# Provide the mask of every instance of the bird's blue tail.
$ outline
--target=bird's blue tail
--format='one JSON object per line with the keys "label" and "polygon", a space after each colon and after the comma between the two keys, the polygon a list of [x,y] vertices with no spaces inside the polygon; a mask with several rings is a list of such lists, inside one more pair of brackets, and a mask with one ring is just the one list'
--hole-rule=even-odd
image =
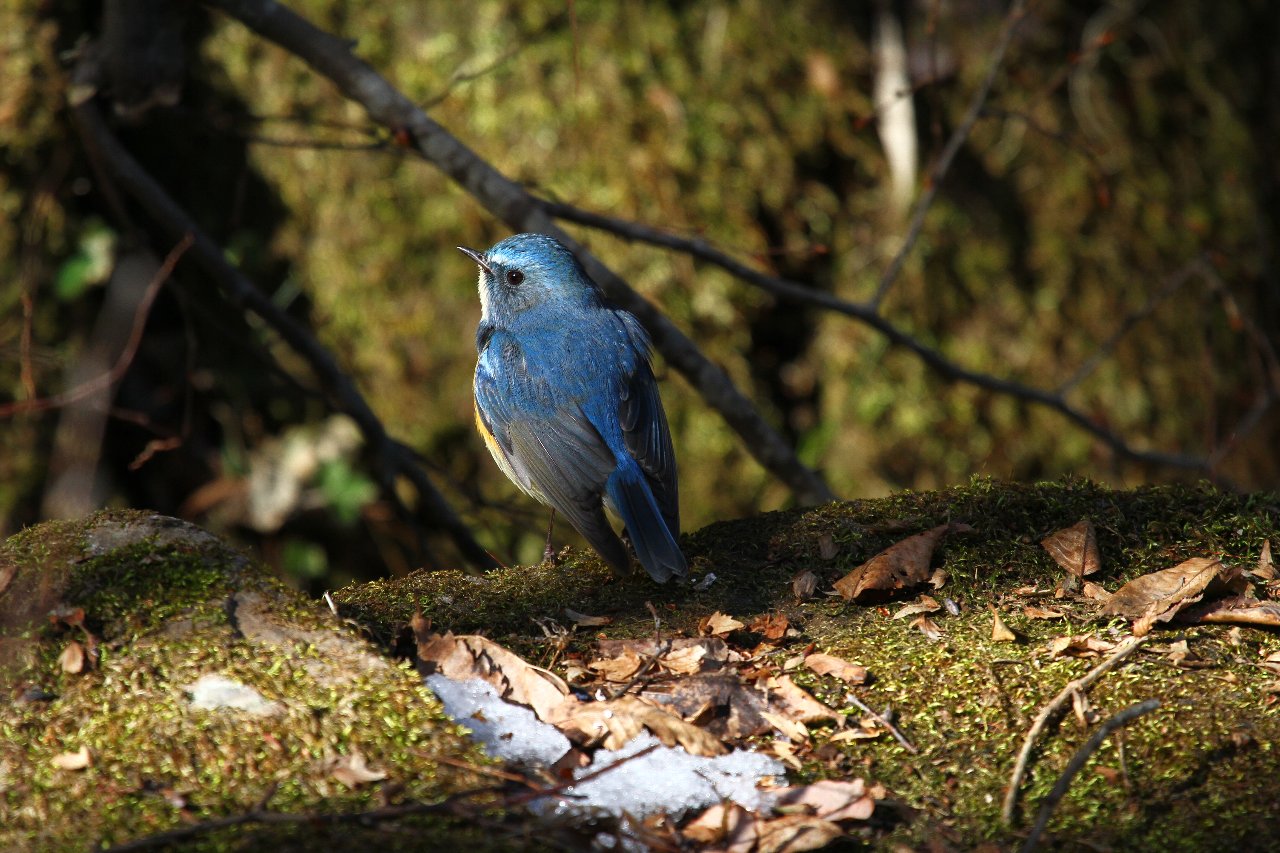
{"label": "bird's blue tail", "polygon": [[663,583],[673,576],[682,577],[687,573],[687,562],[675,539],[676,531],[669,530],[643,473],[635,461],[627,458],[610,476],[606,484],[606,495],[611,506],[623,522],[640,563],[657,583]]}

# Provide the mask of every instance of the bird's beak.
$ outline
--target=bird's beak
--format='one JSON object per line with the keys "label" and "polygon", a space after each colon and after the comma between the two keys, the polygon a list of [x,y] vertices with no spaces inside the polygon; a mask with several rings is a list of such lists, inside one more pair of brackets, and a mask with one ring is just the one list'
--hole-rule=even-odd
{"label": "bird's beak", "polygon": [[457,249],[470,258],[490,275],[494,272],[487,262],[483,254],[468,247],[458,246]]}

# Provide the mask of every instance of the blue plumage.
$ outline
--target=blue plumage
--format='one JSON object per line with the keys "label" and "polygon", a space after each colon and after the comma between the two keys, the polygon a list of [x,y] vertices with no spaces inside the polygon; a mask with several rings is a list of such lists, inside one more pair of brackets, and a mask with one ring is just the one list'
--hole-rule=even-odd
{"label": "blue plumage", "polygon": [[477,425],[498,465],[523,491],[561,513],[613,567],[625,570],[629,563],[626,549],[602,511],[606,506],[620,518],[641,564],[658,583],[687,574],[687,563],[677,543],[679,524],[676,463],[665,416],[650,365],[648,336],[632,314],[610,306],[571,252],[552,237],[522,233],[503,240],[484,253],[459,247],[480,266],[479,289],[483,312],[476,339],[478,355],[474,384]]}

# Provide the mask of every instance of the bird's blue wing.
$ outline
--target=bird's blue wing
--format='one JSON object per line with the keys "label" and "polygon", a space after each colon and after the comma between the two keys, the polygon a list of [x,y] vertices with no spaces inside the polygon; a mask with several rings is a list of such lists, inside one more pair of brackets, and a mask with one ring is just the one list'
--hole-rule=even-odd
{"label": "bird's blue wing", "polygon": [[627,330],[638,355],[631,371],[626,375],[620,392],[619,421],[626,446],[645,474],[656,502],[673,537],[679,536],[678,483],[675,456],[664,410],[648,358],[648,339],[636,321],[628,317]]}
{"label": "bird's blue wing", "polygon": [[550,409],[535,405],[515,387],[502,387],[487,373],[477,371],[475,386],[477,410],[506,459],[509,476],[526,491],[562,514],[607,561],[624,572],[628,566],[626,550],[608,522],[602,509],[601,498],[605,484],[618,463],[601,436],[579,408],[571,404]]}

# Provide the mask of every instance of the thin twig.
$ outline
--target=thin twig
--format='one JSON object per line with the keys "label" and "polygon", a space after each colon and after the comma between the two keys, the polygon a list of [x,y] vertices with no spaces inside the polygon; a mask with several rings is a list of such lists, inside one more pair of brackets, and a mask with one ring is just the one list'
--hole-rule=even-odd
{"label": "thin twig", "polygon": [[1057,805],[1066,794],[1074,777],[1111,732],[1135,719],[1160,707],[1160,700],[1152,698],[1126,708],[1106,720],[1086,743],[1078,749],[1040,807],[1035,824],[1021,849],[1021,853],[1030,853],[1037,847],[1040,838]]}
{"label": "thin twig", "polygon": [[131,365],[139,347],[151,308],[161,288],[170,277],[178,262],[193,244],[194,236],[188,231],[168,254],[152,278],[137,305],[129,337],[115,362],[109,370],[72,388],[54,395],[0,405],[0,418],[63,407],[96,393],[119,382]]}
{"label": "thin twig", "polygon": [[1024,0],[1013,0],[1004,21],[1003,30],[991,57],[987,74],[972,99],[960,123],[953,132],[930,173],[927,184],[915,208],[902,245],[883,274],[875,292],[868,305],[877,310],[884,298],[899,276],[923,229],[924,220],[956,155],[968,138],[980,116],[1003,64],[1004,58],[1019,24],[1024,16]]}
{"label": "thin twig", "polygon": [[543,200],[539,202],[550,215],[610,233],[626,239],[675,250],[718,267],[744,282],[782,299],[810,305],[855,319],[881,334],[893,345],[908,350],[945,381],[964,383],[1054,411],[1099,440],[1119,456],[1139,462],[1179,469],[1210,471],[1205,457],[1136,448],[1121,436],[1095,420],[1093,415],[1071,404],[1060,394],[965,367],[896,326],[867,303],[852,302],[799,282],[771,275],[751,267],[701,238],[679,236],[648,226],[583,210],[567,204]]}
{"label": "thin twig", "polygon": [[912,744],[895,724],[889,719],[875,711],[850,691],[845,698],[887,729],[900,744],[911,754],[918,754],[918,748]]}
{"label": "thin twig", "polygon": [[108,126],[94,102],[90,100],[73,107],[73,116],[86,146],[92,151],[92,157],[146,210],[159,227],[175,235],[193,235],[192,256],[232,303],[261,317],[310,367],[338,409],[354,419],[371,451],[384,494],[404,520],[413,526],[413,514],[399,497],[394,483],[401,474],[416,487],[420,500],[419,514],[425,523],[446,533],[467,560],[481,569],[497,566],[415,459],[411,450],[390,436],[353,381],[338,364],[332,355],[305,326],[292,317],[227,260],[225,252],[129,153]]}
{"label": "thin twig", "polygon": [[236,18],[251,30],[291,52],[333,83],[344,96],[362,105],[374,121],[408,140],[409,147],[442,171],[495,216],[517,230],[545,233],[561,240],[579,257],[588,273],[614,303],[635,315],[649,332],[655,347],[742,439],[742,446],[804,503],[820,503],[835,497],[821,475],[803,464],[788,441],[734,384],[723,369],[705,356],[695,343],[658,309],[563,231],[529,192],[464,145],[373,68],[353,54],[351,42],[321,30],[283,4],[264,0],[206,0],[207,4]]}
{"label": "thin twig", "polygon": [[1006,824],[1011,823],[1016,805],[1020,786],[1025,776],[1031,753],[1038,738],[1052,717],[1068,703],[1075,692],[1085,690],[1105,674],[1120,664],[1148,640],[1148,636],[1128,637],[1118,645],[1108,657],[1080,678],[1068,682],[1056,696],[1039,713],[1024,741],[1011,777],[1002,810],[1002,818]]}

